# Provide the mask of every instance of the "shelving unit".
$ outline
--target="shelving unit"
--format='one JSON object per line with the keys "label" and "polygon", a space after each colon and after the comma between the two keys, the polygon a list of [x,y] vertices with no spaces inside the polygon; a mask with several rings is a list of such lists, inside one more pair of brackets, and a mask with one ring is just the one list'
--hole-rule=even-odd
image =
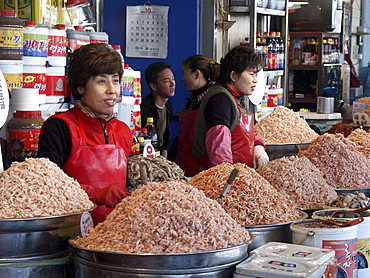
{"label": "shelving unit", "polygon": [[[317,42],[317,50],[318,60],[316,65],[295,65],[289,64],[288,71],[289,74],[294,76],[301,75],[307,76],[308,79],[316,75],[316,84],[308,84],[316,87],[315,91],[311,94],[304,95],[303,98],[296,96],[301,92],[297,89],[298,85],[293,76],[293,91],[291,91],[291,85],[288,97],[288,101],[293,109],[297,110],[300,108],[307,108],[312,110],[317,102],[317,97],[323,96],[323,89],[327,87],[330,70],[334,68],[339,68],[338,72],[340,72],[341,63],[323,63],[324,52],[323,39],[331,38],[338,39],[340,46],[341,44],[341,35],[336,33],[314,32],[290,32],[289,34],[291,42],[289,47],[294,48],[293,43],[295,38],[305,39],[306,38],[314,38]],[[306,104],[312,104],[307,106]]]}
{"label": "shelving unit", "polygon": [[285,6],[284,10],[279,10],[257,7],[257,0],[249,0],[249,6],[229,6],[229,14],[230,20],[235,20],[237,26],[230,29],[229,39],[228,43],[230,48],[237,45],[238,42],[232,32],[239,35],[239,43],[244,37],[249,37],[251,46],[255,48],[256,46],[256,32],[261,32],[262,36],[264,32],[275,31],[280,31],[284,42],[284,69],[265,71],[265,77],[269,76],[270,82],[274,76],[280,76],[280,82],[281,86],[284,90],[284,105],[287,99],[287,84],[288,77],[287,73],[288,57],[288,2],[289,1],[285,0]]}

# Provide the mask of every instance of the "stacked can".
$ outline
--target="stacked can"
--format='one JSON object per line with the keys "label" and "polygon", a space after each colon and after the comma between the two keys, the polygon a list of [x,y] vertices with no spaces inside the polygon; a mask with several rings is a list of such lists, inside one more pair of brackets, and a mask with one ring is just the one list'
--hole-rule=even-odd
{"label": "stacked can", "polygon": [[65,68],[67,64],[67,34],[65,29],[65,25],[56,25],[54,29],[49,29],[49,43],[48,62],[48,66],[46,69],[46,103],[53,103],[64,102],[67,94],[66,83]]}
{"label": "stacked can", "polygon": [[2,9],[0,12],[0,34],[2,38],[0,41],[0,69],[2,72],[6,81],[8,89],[12,90],[14,88],[22,88],[22,77],[23,63],[22,59],[23,55],[23,27],[22,22],[18,19],[17,14],[14,10],[6,10]]}

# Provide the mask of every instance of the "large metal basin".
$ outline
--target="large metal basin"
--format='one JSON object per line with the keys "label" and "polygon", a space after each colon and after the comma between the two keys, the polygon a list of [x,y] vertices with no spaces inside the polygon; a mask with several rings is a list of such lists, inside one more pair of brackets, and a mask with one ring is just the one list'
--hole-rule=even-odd
{"label": "large metal basin", "polygon": [[70,240],[70,245],[72,246],[74,255],[75,277],[113,277],[117,278],[158,277],[174,277],[178,278],[199,277],[232,278],[236,265],[248,256],[248,246],[250,242],[242,245],[224,249],[194,253],[164,254],[126,254],[89,250],[81,248],[76,245]]}
{"label": "large metal basin", "polygon": [[4,219],[0,220],[0,263],[5,262],[18,262],[23,259],[27,260],[31,257],[41,256],[60,252],[69,249],[68,240],[72,235],[80,232],[80,220],[83,212],[78,213],[53,217],[46,217],[22,219]]}
{"label": "large metal basin", "polygon": [[270,159],[270,161],[273,160],[281,158],[286,156],[290,156],[297,155],[298,152],[302,150],[307,150],[309,146],[312,143],[296,143],[292,144],[270,144],[266,145],[266,151]]}
{"label": "large metal basin", "polygon": [[290,222],[273,224],[261,225],[254,225],[242,226],[246,229],[251,233],[254,237],[253,241],[248,245],[248,252],[249,252],[269,242],[275,242],[292,243],[292,232],[290,228],[291,223],[305,219],[309,216],[305,212],[299,211],[302,216],[298,219]]}

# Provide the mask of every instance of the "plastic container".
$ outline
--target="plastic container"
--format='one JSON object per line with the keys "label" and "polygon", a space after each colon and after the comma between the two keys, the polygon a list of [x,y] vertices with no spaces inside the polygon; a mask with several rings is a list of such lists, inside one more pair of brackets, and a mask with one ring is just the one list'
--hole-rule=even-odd
{"label": "plastic container", "polygon": [[134,71],[134,77],[133,90],[133,94],[135,101],[135,105],[139,105],[141,102],[141,89],[142,91],[141,84],[141,72],[139,71]]}
{"label": "plastic container", "polygon": [[277,89],[269,89],[268,94],[267,107],[277,107],[278,103],[278,93]]}
{"label": "plastic container", "polygon": [[122,62],[122,65],[124,69],[124,64],[125,64],[123,55],[121,49],[121,45],[111,45],[113,49],[115,49],[117,51],[121,58]]}
{"label": "plastic container", "polygon": [[123,122],[127,124],[128,128],[129,127],[132,125],[134,125],[133,120],[134,100],[135,99],[131,96],[122,96],[122,99],[118,107],[118,119]]}
{"label": "plastic container", "polygon": [[133,97],[134,75],[134,70],[131,68],[130,68],[129,64],[125,64],[124,67],[123,77],[123,81],[122,96],[131,97]]}
{"label": "plastic container", "polygon": [[37,89],[27,88],[14,88],[13,90],[11,99],[10,104],[11,111],[35,111],[39,109],[39,92]]}
{"label": "plastic container", "polygon": [[48,48],[48,56],[47,61],[50,66],[54,66],[65,67],[67,62],[66,53],[67,40],[65,28],[65,25],[59,24],[60,25],[56,25],[54,29],[48,29],[48,37],[49,41]]}
{"label": "plastic container", "polygon": [[357,251],[358,225],[343,227],[332,225],[327,225],[321,224],[322,220],[313,219],[308,220],[298,221],[291,224],[292,235],[294,244],[300,244],[322,248],[335,250],[337,262],[338,262],[338,277],[357,278],[358,271],[357,262]]}
{"label": "plastic container", "polygon": [[37,156],[39,137],[42,125],[44,122],[41,111],[17,111],[13,113],[13,118],[8,122],[9,144],[8,148],[10,155],[9,154],[10,161],[23,161],[27,158]]}
{"label": "plastic container", "polygon": [[55,103],[64,102],[64,98],[66,97],[66,88],[65,67],[47,67],[46,70],[46,103]]}
{"label": "plastic container", "polygon": [[[358,258],[358,278],[365,278],[370,277],[370,245],[367,243],[370,242],[370,211],[365,211],[358,214],[357,213],[357,217],[363,217],[365,222],[358,224],[358,242],[357,246]],[[348,221],[356,219],[356,214],[353,214],[351,209],[346,209],[339,208],[335,209],[320,210],[313,212],[312,218],[315,219],[325,220],[329,219],[335,221],[336,219],[340,219]],[[337,217],[333,218],[331,215],[336,211],[348,211],[348,213],[336,213]]]}
{"label": "plastic container", "polygon": [[44,27],[36,27],[33,21],[26,21],[23,30],[24,39],[23,48],[23,59],[24,65],[32,65],[37,66],[37,65],[41,66],[45,65],[47,60],[48,44],[48,29]]}
{"label": "plastic container", "polygon": [[72,26],[80,25],[81,26],[91,26],[95,25],[95,19],[91,10],[91,6],[90,5],[89,0],[68,0],[65,5]]}
{"label": "plastic container", "polygon": [[0,60],[0,69],[2,72],[6,81],[8,89],[12,92],[13,87],[14,88],[21,88],[22,86],[23,74],[23,61],[21,60]]}
{"label": "plastic container", "polygon": [[140,132],[141,128],[141,108],[139,104],[134,104],[133,115],[134,130],[138,133]]}
{"label": "plastic container", "polygon": [[151,143],[155,150],[158,150],[159,146],[158,136],[156,127],[155,126],[154,121],[152,117],[148,117],[147,120],[147,122],[144,128],[148,130],[148,134],[151,140]]}
{"label": "plastic container", "polygon": [[109,37],[107,33],[105,32],[99,32],[89,31],[91,32],[87,32],[89,36],[90,42],[91,43],[104,43],[109,44]]}
{"label": "plastic container", "polygon": [[0,60],[22,60],[23,52],[23,26],[21,20],[17,18],[17,13],[13,10],[8,10],[0,9],[0,38],[1,36],[0,45]]}
{"label": "plastic container", "polygon": [[31,88],[38,89],[40,95],[46,95],[46,67],[44,66],[30,66],[24,65],[23,68],[23,79],[22,88]]}
{"label": "plastic container", "polygon": [[82,26],[74,26],[75,30],[68,30],[66,31],[67,35],[68,46],[71,52],[72,52],[82,46],[90,43],[90,38],[88,33],[84,31]]}

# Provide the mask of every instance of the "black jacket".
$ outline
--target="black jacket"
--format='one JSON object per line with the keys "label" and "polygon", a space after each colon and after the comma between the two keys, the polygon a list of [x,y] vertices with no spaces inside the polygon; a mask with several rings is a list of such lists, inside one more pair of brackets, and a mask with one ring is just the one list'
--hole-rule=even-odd
{"label": "black jacket", "polygon": [[[151,92],[150,94],[143,98],[141,104],[140,103],[141,113],[141,126],[143,129],[146,124],[148,116],[149,117],[153,117],[155,126],[157,127],[158,125],[157,123],[159,118],[157,108],[153,97],[153,93]],[[163,145],[160,146],[160,150],[164,150],[168,148],[171,140],[170,123],[172,116],[173,111],[171,102],[168,99],[165,105],[167,112],[167,117],[166,122],[167,122],[164,135],[163,136]]]}

